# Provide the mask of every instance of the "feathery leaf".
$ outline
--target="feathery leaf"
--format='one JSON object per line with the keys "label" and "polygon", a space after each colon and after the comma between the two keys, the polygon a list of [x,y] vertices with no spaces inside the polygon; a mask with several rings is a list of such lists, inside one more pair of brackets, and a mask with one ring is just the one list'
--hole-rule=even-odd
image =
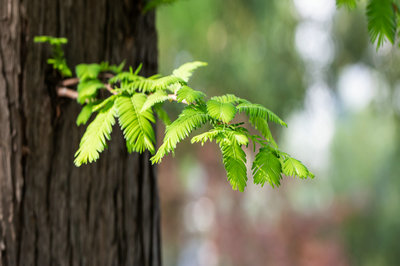
{"label": "feathery leaf", "polygon": [[287,125],[284,121],[271,111],[261,105],[248,102],[244,102],[236,106],[236,107],[239,112],[239,113],[244,112],[251,118],[253,118],[258,117],[263,118],[281,125],[287,127]]}
{"label": "feathery leaf", "polygon": [[246,186],[247,181],[247,177],[246,172],[247,174],[246,163],[246,155],[242,148],[237,142],[233,140],[226,139],[220,142],[220,147],[222,154],[223,163],[225,168],[227,172],[228,181],[229,181],[231,185],[233,190],[238,190],[243,192]]}
{"label": "feathery leaf", "polygon": [[384,42],[386,38],[393,44],[395,39],[396,29],[396,18],[392,3],[392,0],[370,0],[367,7],[368,29],[371,39],[373,43],[377,42],[377,50]]}
{"label": "feathery leaf", "polygon": [[191,132],[196,129],[210,120],[209,116],[204,109],[204,108],[192,106],[186,106],[183,110],[177,119],[166,128],[166,132],[163,143],[160,147],[155,155],[151,159],[152,163],[159,163],[165,155],[175,150],[177,144],[185,138],[188,137]]}
{"label": "feathery leaf", "polygon": [[142,107],[141,112],[142,112],[152,107],[156,104],[161,103],[169,99],[169,98],[166,92],[159,90],[161,91],[156,91],[156,92],[148,96],[145,102]]}
{"label": "feathery leaf", "polygon": [[351,9],[355,8],[357,4],[356,0],[336,0],[337,9],[338,8],[339,8],[343,6],[348,8]]}
{"label": "feathery leaf", "polygon": [[257,117],[251,117],[250,116],[249,121],[254,127],[256,129],[261,133],[264,138],[268,141],[276,148],[278,148],[278,146],[273,138],[273,137],[269,128],[269,126],[267,121],[265,118]]}
{"label": "feathery leaf", "polygon": [[224,123],[228,123],[234,118],[236,113],[236,109],[234,105],[230,103],[222,103],[215,100],[209,100],[207,103],[207,111],[209,115],[213,118],[221,121]]}
{"label": "feathery leaf", "polygon": [[177,92],[177,98],[178,102],[182,102],[185,101],[189,104],[197,102],[205,98],[205,94],[203,92],[195,90],[185,85],[184,84]]}
{"label": "feathery leaf", "polygon": [[151,109],[140,112],[147,97],[143,94],[138,93],[131,97],[125,96],[119,96],[116,100],[116,104],[119,117],[119,123],[123,131],[127,143],[128,151],[130,152],[135,151],[141,153],[148,149],[152,153],[154,153],[155,134],[151,123],[155,123],[155,120]]}
{"label": "feathery leaf", "polygon": [[187,83],[190,78],[195,70],[200,67],[207,66],[207,63],[205,62],[195,61],[193,62],[185,63],[178,68],[173,71],[173,76],[177,77],[181,79]]}
{"label": "feathery leaf", "polygon": [[99,154],[103,151],[106,146],[106,140],[109,140],[112,129],[112,127],[115,123],[116,109],[114,105],[104,109],[99,112],[94,120],[90,123],[85,132],[81,140],[79,149],[75,154],[75,165],[79,167],[80,165],[88,163],[95,161],[99,158]]}
{"label": "feathery leaf", "polygon": [[299,161],[295,159],[290,157],[286,157],[282,162],[282,166],[283,172],[286,176],[297,176],[300,178],[305,179],[308,177],[313,178],[314,174],[309,171],[306,166],[305,166]]}
{"label": "feathery leaf", "polygon": [[252,166],[254,182],[256,184],[261,184],[261,186],[264,186],[265,182],[269,182],[272,187],[279,186],[282,178],[281,173],[282,169],[281,164],[279,159],[273,151],[267,148],[261,148],[256,156]]}
{"label": "feathery leaf", "polygon": [[232,94],[224,94],[226,95],[219,96],[215,96],[210,99],[222,103],[228,103],[237,104],[244,101],[240,98]]}
{"label": "feathery leaf", "polygon": [[87,122],[90,118],[93,111],[93,104],[88,104],[84,106],[78,116],[76,122],[77,126],[81,125],[82,124],[86,124]]}
{"label": "feathery leaf", "polygon": [[153,108],[155,112],[156,113],[158,118],[167,126],[171,124],[171,121],[166,111],[162,108],[162,104],[157,104],[153,106]]}

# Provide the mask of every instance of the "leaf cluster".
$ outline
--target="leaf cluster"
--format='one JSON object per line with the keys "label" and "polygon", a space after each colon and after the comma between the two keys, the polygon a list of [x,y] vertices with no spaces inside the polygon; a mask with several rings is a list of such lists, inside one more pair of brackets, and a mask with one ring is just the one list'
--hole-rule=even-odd
{"label": "leaf cluster", "polygon": [[[376,43],[378,50],[387,40],[393,44],[395,43],[396,39],[397,32],[399,27],[399,12],[400,4],[399,0],[368,0],[366,11],[366,13],[368,24],[368,31],[370,36],[371,42]],[[346,7],[353,10],[357,5],[357,0],[336,0],[337,8]]]}
{"label": "leaf cluster", "polygon": [[65,38],[60,38],[48,36],[35,36],[34,38],[34,42],[37,43],[48,43],[52,46],[52,51],[51,58],[47,59],[47,63],[53,66],[53,68],[59,71],[63,77],[71,77],[72,73],[66,62],[66,61],[63,50],[60,45],[68,44],[68,40]]}
{"label": "leaf cluster", "polygon": [[[75,72],[80,81],[78,85],[78,102],[84,106],[77,119],[77,125],[87,124],[93,114],[94,117],[87,127],[75,156],[75,165],[79,166],[96,161],[100,157],[100,153],[107,148],[107,142],[111,137],[112,129],[117,120],[124,136],[128,152],[136,152],[141,153],[148,151],[152,154],[151,163],[160,163],[165,156],[175,151],[177,145],[189,136],[193,131],[206,125],[209,130],[193,137],[190,142],[203,144],[208,141],[217,143],[222,153],[222,161],[227,173],[227,178],[234,190],[244,191],[247,184],[247,160],[246,148],[252,142],[254,153],[258,149],[251,167],[254,183],[262,186],[268,182],[272,187],[279,186],[283,175],[290,176],[296,176],[303,179],[314,176],[300,161],[279,150],[269,128],[269,121],[287,127],[285,122],[270,110],[261,105],[249,102],[232,94],[228,94],[209,98],[202,92],[191,88],[187,83],[195,70],[206,65],[206,63],[197,61],[184,64],[167,76],[155,75],[148,77],[140,76],[141,64],[135,71],[131,68],[127,71],[123,71],[124,64],[117,66],[111,66],[107,63],[95,64],[81,64],[76,67]],[[186,104],[177,119],[171,122],[162,105],[167,102]],[[154,127],[156,116],[164,122],[166,126],[163,142],[160,147],[156,150]],[[251,124],[260,133],[252,135],[248,129]],[[105,98],[97,92],[103,90],[110,95]],[[248,125],[243,120],[244,114],[248,119]]]}

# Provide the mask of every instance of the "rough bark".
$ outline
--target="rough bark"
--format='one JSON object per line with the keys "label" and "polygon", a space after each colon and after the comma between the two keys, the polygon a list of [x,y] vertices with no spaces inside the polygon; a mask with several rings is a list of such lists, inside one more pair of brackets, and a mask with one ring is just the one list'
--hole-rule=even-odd
{"label": "rough bark", "polygon": [[153,74],[157,67],[157,51],[154,13],[141,14],[142,0],[113,1],[109,0],[0,0],[0,265],[160,265],[159,205],[156,178],[146,155],[140,156],[127,154],[121,132],[115,127],[108,149],[95,164],[78,168],[73,165],[73,157],[85,128],[75,126],[75,120],[79,111],[79,105],[73,100],[57,98],[54,85],[58,81],[55,74],[46,63],[50,49],[46,45],[33,44],[34,35],[63,36],[69,38],[69,44],[65,46],[67,61],[72,67],[81,62],[96,62],[107,60],[112,63],[119,63],[125,59],[128,65],[136,65],[143,61],[145,74]]}

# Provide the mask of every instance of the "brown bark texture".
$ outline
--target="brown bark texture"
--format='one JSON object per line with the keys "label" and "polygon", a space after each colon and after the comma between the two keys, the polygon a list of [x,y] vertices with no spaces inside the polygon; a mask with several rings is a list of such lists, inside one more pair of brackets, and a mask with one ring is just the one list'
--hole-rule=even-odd
{"label": "brown bark texture", "polygon": [[36,35],[66,36],[70,42],[64,47],[70,68],[81,62],[89,63],[106,60],[112,63],[119,63],[124,59],[128,65],[137,66],[141,61],[144,67],[142,74],[152,75],[157,69],[157,41],[154,12],[141,14],[145,0],[0,0],[0,266],[28,265],[160,265],[159,203],[156,177],[146,155],[128,155],[120,130],[115,126],[109,146],[96,163],[78,168],[73,165],[74,154],[86,127],[77,127],[74,123],[80,108],[74,100],[56,97],[55,85],[60,79],[46,62],[51,49],[47,44],[35,44],[32,39]]}

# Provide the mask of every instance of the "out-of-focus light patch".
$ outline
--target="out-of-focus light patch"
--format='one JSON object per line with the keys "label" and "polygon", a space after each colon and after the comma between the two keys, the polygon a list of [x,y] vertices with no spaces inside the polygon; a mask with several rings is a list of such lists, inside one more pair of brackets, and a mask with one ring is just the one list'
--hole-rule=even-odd
{"label": "out-of-focus light patch", "polygon": [[191,156],[186,156],[181,160],[180,167],[181,165],[180,173],[180,177],[186,190],[190,194],[196,197],[199,197],[204,194],[207,188],[207,174],[202,164]]}
{"label": "out-of-focus light patch", "polygon": [[338,86],[339,95],[341,100],[346,108],[352,111],[359,111],[365,108],[373,99],[376,94],[376,87],[378,84],[374,71],[368,67],[362,64],[356,64],[347,67],[342,71],[339,77]]}
{"label": "out-of-focus light patch", "polygon": [[[279,194],[277,190],[272,189],[269,183],[265,183],[264,187],[262,187],[253,183],[250,179],[246,188],[246,193],[243,194],[243,209],[246,213],[245,217],[254,224],[258,224],[261,218],[265,219],[271,224],[278,222],[282,212],[284,208],[282,205],[282,201]],[[248,176],[252,176],[252,174],[248,174]]]}
{"label": "out-of-focus light patch", "polygon": [[186,228],[191,232],[207,232],[211,228],[214,223],[215,217],[215,210],[214,203],[210,199],[206,197],[202,197],[194,202],[189,203],[185,208],[184,213],[184,223]]}
{"label": "out-of-focus light patch", "polygon": [[320,211],[324,212],[332,206],[333,202],[334,194],[332,186],[330,181],[321,174],[316,176],[316,179],[312,180],[298,180],[298,184],[293,186],[289,186],[289,191],[287,194],[289,198],[292,208],[296,211],[303,214],[308,213],[314,213]]}
{"label": "out-of-focus light patch", "polygon": [[331,141],[334,134],[335,126],[335,102],[332,94],[326,84],[322,83],[314,85],[307,90],[305,101],[305,108],[303,111],[294,113],[288,120],[288,128],[285,135],[285,142],[288,149],[295,157],[299,158],[310,167],[312,171],[318,170],[322,171],[328,166],[329,160],[329,150]]}
{"label": "out-of-focus light patch", "polygon": [[396,112],[400,114],[400,82],[396,84],[395,87],[392,100],[392,103]]}
{"label": "out-of-focus light patch", "polygon": [[248,54],[252,55],[252,59],[256,62],[260,62],[264,60],[265,60],[266,52],[266,47],[265,36],[260,33],[256,31],[254,31],[248,39],[247,42],[247,46]]}
{"label": "out-of-focus light patch", "polygon": [[198,251],[197,257],[198,257],[199,266],[214,266],[218,265],[219,260],[218,257],[218,253],[217,246],[211,241],[204,241],[201,245]]}
{"label": "out-of-focus light patch", "polygon": [[193,57],[191,53],[189,51],[183,50],[181,51],[180,51],[176,54],[174,62],[174,67],[175,69],[182,65],[182,64],[193,61]]}
{"label": "out-of-focus light patch", "polygon": [[332,202],[333,192],[328,182],[324,177],[329,168],[331,142],[334,136],[335,128],[336,111],[335,98],[331,91],[325,83],[318,83],[311,86],[307,91],[305,99],[305,106],[304,110],[293,114],[288,120],[288,127],[284,136],[284,148],[287,152],[303,162],[317,177],[313,180],[299,180],[295,186],[289,186],[290,193],[288,193],[293,209],[302,213],[323,210],[329,207]]}
{"label": "out-of-focus light patch", "polygon": [[207,33],[207,39],[209,46],[210,49],[215,52],[220,52],[225,49],[226,46],[228,41],[228,35],[224,24],[219,21],[215,21],[214,23],[209,26]]}
{"label": "out-of-focus light patch", "polygon": [[303,22],[298,25],[296,29],[295,38],[296,48],[305,61],[316,64],[320,66],[323,66],[331,63],[334,57],[334,45],[329,32],[326,28],[315,22]]}
{"label": "out-of-focus light patch", "polygon": [[336,9],[335,0],[294,0],[294,3],[296,8],[300,15],[304,18],[315,20],[321,22],[329,20],[332,18],[334,13]]}

